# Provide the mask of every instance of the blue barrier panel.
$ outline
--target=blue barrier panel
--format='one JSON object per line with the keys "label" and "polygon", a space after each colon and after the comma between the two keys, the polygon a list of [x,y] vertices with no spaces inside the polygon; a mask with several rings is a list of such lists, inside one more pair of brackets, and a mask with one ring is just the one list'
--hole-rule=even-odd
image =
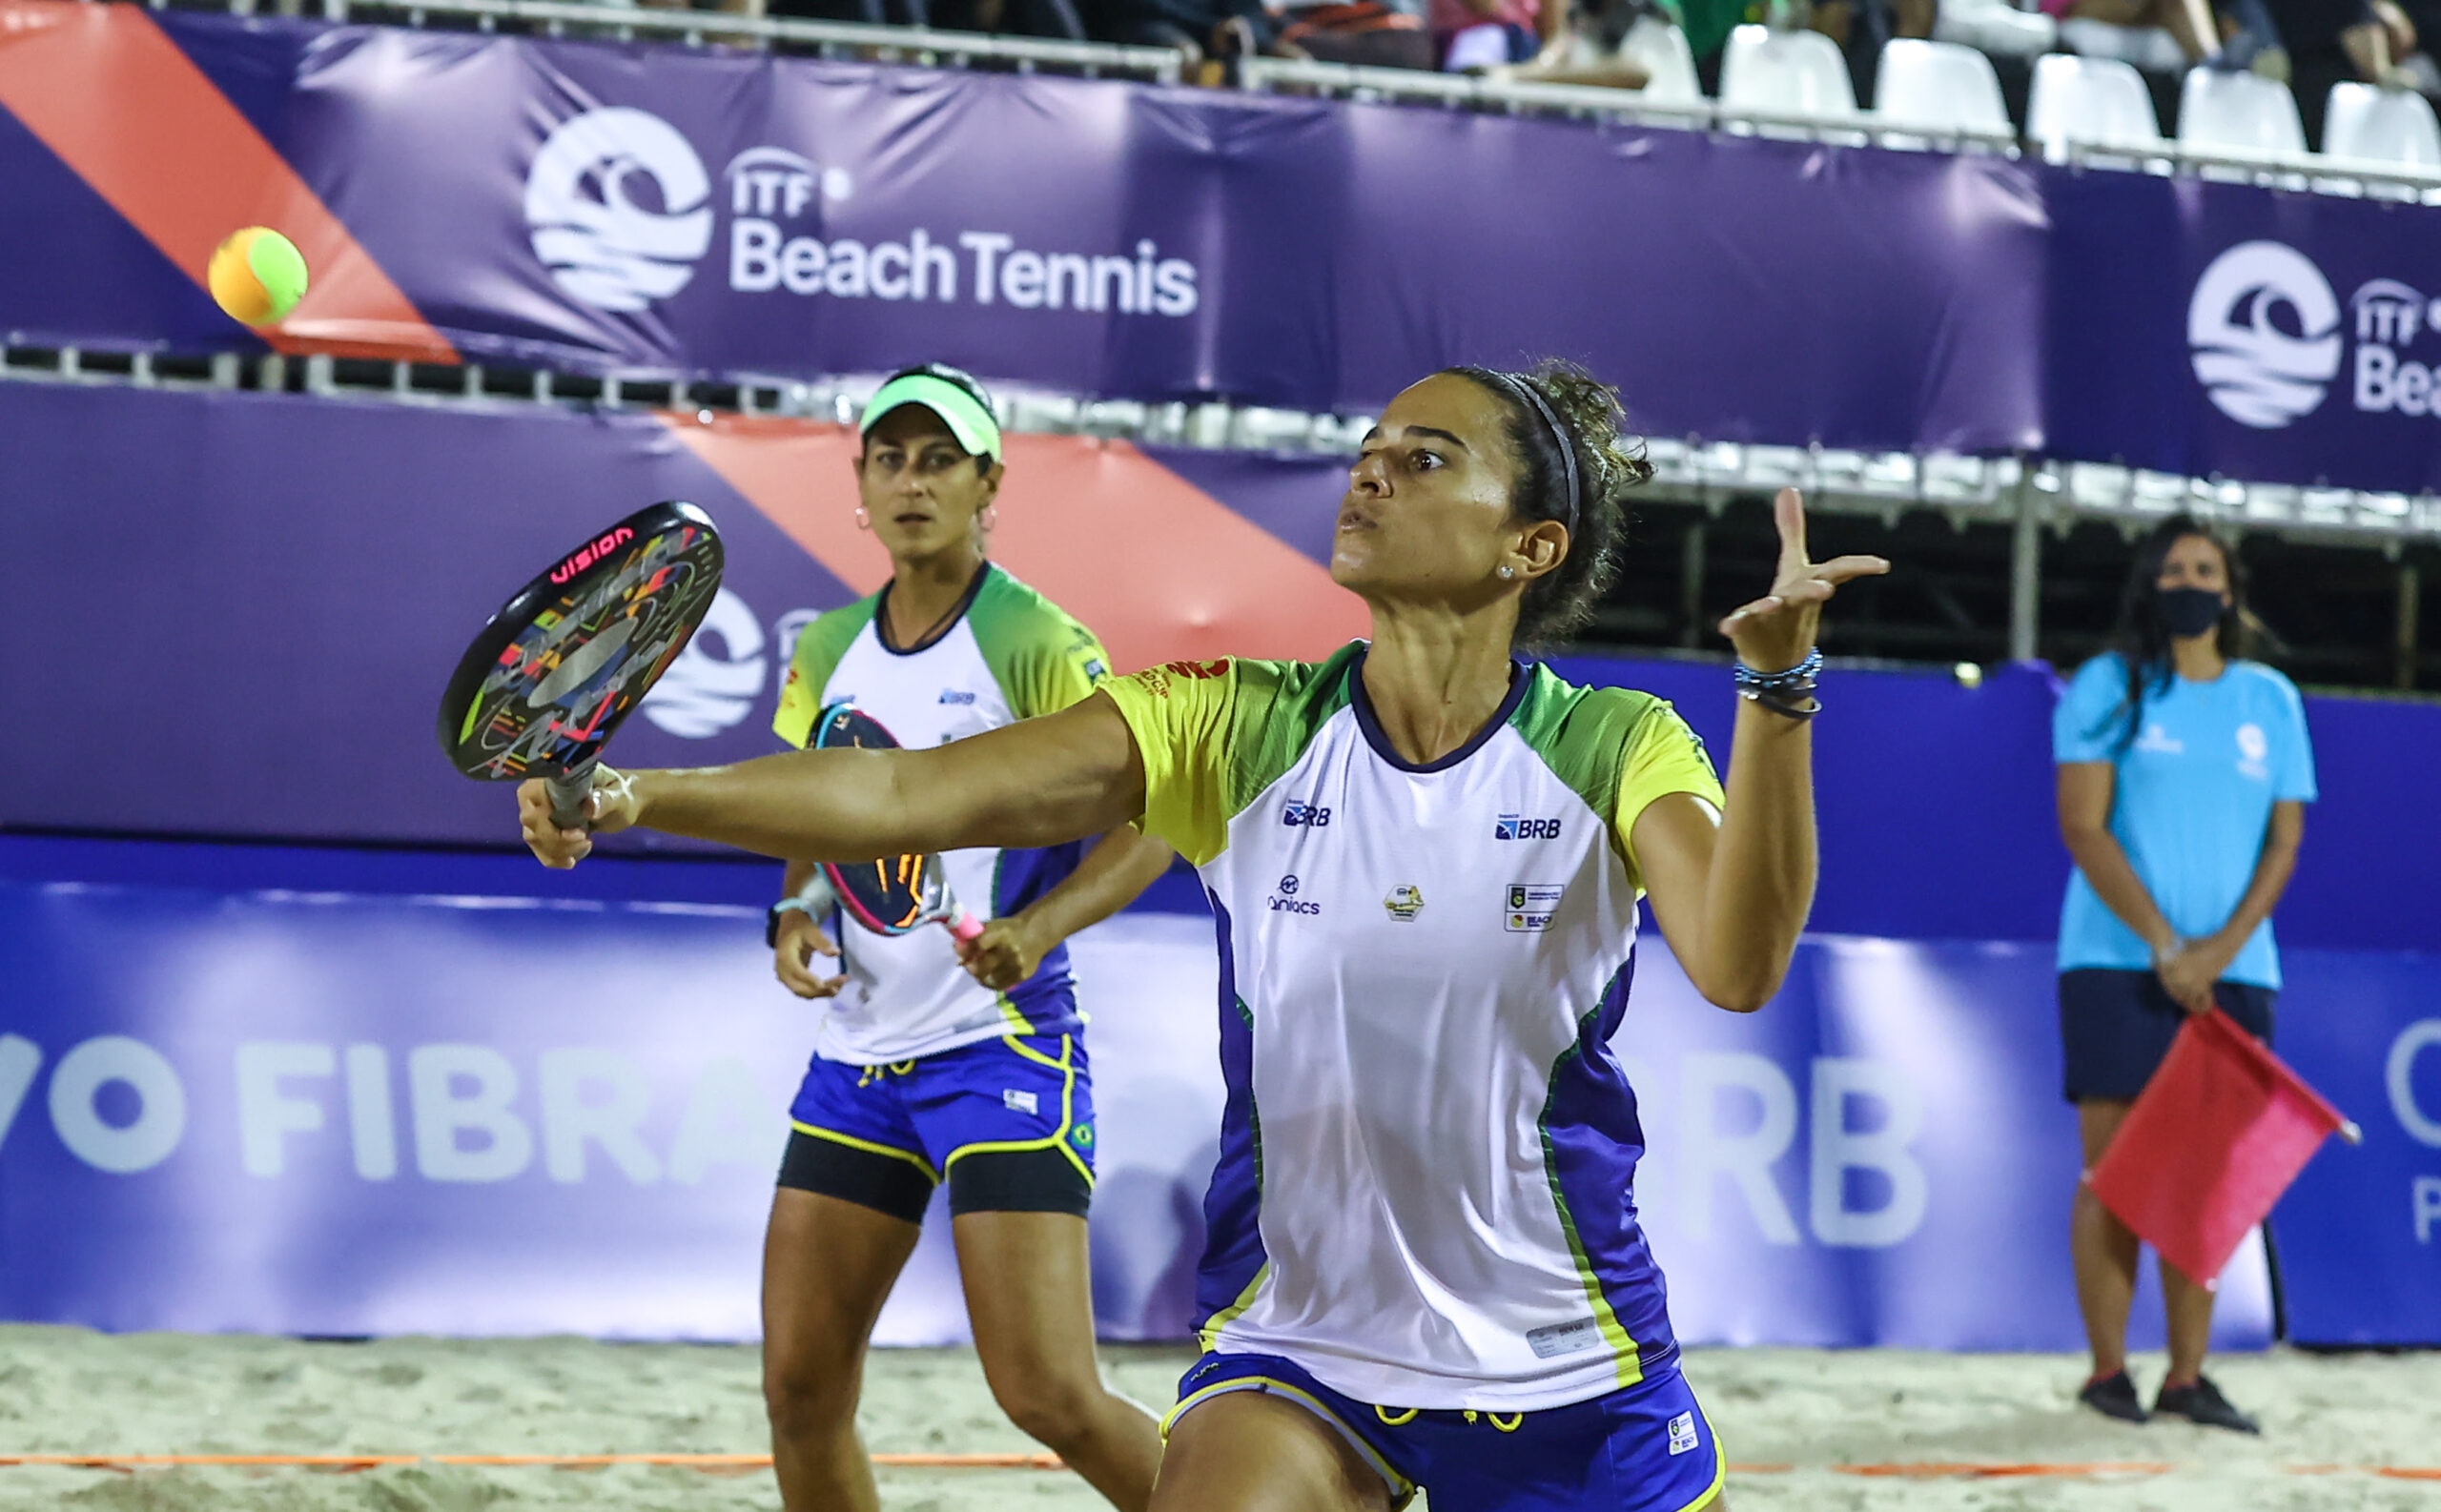
{"label": "blue barrier panel", "polygon": [[[751,908],[503,896],[256,891],[0,881],[0,1316],[114,1328],[741,1338],[753,1334],[758,1237],[811,1012],[773,984]],[[2080,1339],[2064,1249],[2064,1213],[2077,1175],[2072,1116],[2060,1101],[2048,952],[2038,947],[1810,936],[1779,1001],[1748,1017],[1703,1005],[1651,935],[1617,1045],[1637,1088],[1651,1149],[1637,1192],[1689,1340],[2068,1350]],[[1076,960],[1097,1073],[1097,1308],[1108,1338],[1174,1338],[1183,1331],[1220,1111],[1211,926],[1188,915],[1129,914],[1078,939]],[[886,1342],[940,1342],[964,1329],[944,1224],[936,1221],[883,1322]],[[2246,1254],[2224,1287],[2222,1342],[2240,1347],[2267,1338],[2270,1303],[2259,1254]],[[2134,1337],[2158,1342],[2158,1312],[2144,1305]]]}

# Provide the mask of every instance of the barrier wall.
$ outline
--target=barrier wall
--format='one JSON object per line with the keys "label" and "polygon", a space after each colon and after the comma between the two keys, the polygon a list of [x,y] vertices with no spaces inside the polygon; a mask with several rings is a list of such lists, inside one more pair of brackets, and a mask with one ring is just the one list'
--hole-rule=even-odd
{"label": "barrier wall", "polygon": [[[751,1338],[759,1229],[813,1011],[772,984],[750,905],[520,897],[491,890],[506,875],[485,858],[325,856],[318,883],[360,878],[379,890],[235,889],[24,879],[113,865],[109,843],[8,842],[0,851],[0,1316],[129,1329]],[[1728,1015],[1702,1004],[1648,934],[1633,1008],[1614,1044],[1637,1090],[1651,1151],[1636,1187],[1684,1338],[1702,1341],[2071,1350],[2079,1338],[2062,1233],[2076,1167],[2072,1114],[2061,1101],[2047,947],[1810,935],[1781,997],[1756,1016]],[[2441,1342],[2441,1011],[2429,955],[2292,950],[2282,1047],[2367,1128],[2368,1144],[2320,1153],[2275,1220],[2292,1337],[2314,1342]],[[1209,919],[1138,910],[1082,936],[1077,950],[1098,1088],[1096,1303],[1106,1338],[1176,1338],[1184,1330],[1220,1105]],[[964,1335],[953,1260],[938,1216],[881,1325],[886,1342],[936,1344]],[[2250,1244],[2223,1281],[2222,1344],[2260,1344],[2271,1322],[2261,1252]],[[634,864],[611,890],[709,868]],[[2158,1311],[2145,1302],[2135,1337],[2157,1343]]]}
{"label": "barrier wall", "polygon": [[256,339],[216,314],[197,285],[212,246],[240,224],[276,222],[301,241],[317,281],[272,344],[393,357],[775,377],[879,372],[929,358],[1073,393],[1159,401],[1206,398],[1363,414],[1437,366],[1556,353],[1585,359],[1625,390],[1634,423],[1653,435],[1886,451],[2030,452],[2253,480],[2415,491],[2441,485],[2432,424],[2431,267],[2441,251],[2441,210],[2010,160],[1111,83],[141,10],[60,0],[0,4],[0,183],[41,234],[0,241],[0,328],[31,342],[247,349]]}

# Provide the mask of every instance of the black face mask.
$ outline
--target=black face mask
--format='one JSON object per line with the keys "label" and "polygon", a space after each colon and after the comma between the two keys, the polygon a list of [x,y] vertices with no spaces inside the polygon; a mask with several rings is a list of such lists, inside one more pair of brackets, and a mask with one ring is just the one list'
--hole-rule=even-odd
{"label": "black face mask", "polygon": [[2157,590],[2157,602],[2164,622],[2171,637],[2185,639],[2206,633],[2216,625],[2225,609],[2222,593],[2202,587],[2177,587]]}

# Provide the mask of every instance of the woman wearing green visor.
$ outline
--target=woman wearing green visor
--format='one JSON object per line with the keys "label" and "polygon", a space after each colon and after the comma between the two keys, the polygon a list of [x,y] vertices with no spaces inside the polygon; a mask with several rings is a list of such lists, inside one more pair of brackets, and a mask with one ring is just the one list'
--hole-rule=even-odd
{"label": "woman wearing green visor", "polygon": [[[832,911],[811,863],[790,862],[769,932],[779,979],[799,996],[822,1002],[813,1059],[791,1109],[792,1128],[769,1226],[764,1269],[765,1391],[784,1502],[794,1512],[877,1507],[876,1486],[854,1422],[865,1348],[883,1303],[914,1247],[933,1189],[944,1181],[975,1344],[995,1397],[1011,1419],[1124,1510],[1146,1505],[1161,1450],[1152,1416],[1103,1386],[1095,1356],[1085,1218],[1095,1167],[1091,1085],[1064,939],[1122,908],[1167,868],[1169,848],[1124,826],[1098,839],[1036,849],[980,848],[943,854],[950,889],[985,930],[963,947],[943,928],[888,938]],[[850,701],[909,747],[933,747],[1082,702],[1108,673],[1107,656],[1088,629],[986,557],[1003,467],[999,429],[981,385],[959,370],[932,364],[892,375],[862,414],[855,517],[892,557],[892,578],[876,594],[816,620],[798,640],[774,726],[783,740],[804,746],[823,707]]]}

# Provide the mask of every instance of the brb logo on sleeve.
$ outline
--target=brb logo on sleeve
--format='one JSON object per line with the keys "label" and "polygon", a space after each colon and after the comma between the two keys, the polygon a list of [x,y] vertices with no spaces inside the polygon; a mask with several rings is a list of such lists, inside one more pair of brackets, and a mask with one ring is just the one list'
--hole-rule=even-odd
{"label": "brb logo on sleeve", "polygon": [[562,124],[547,136],[528,172],[523,205],[535,253],[565,294],[582,303],[613,312],[635,313],[684,289],[712,241],[713,219],[708,173],[694,150],[677,129],[645,111],[619,107],[591,110]]}

